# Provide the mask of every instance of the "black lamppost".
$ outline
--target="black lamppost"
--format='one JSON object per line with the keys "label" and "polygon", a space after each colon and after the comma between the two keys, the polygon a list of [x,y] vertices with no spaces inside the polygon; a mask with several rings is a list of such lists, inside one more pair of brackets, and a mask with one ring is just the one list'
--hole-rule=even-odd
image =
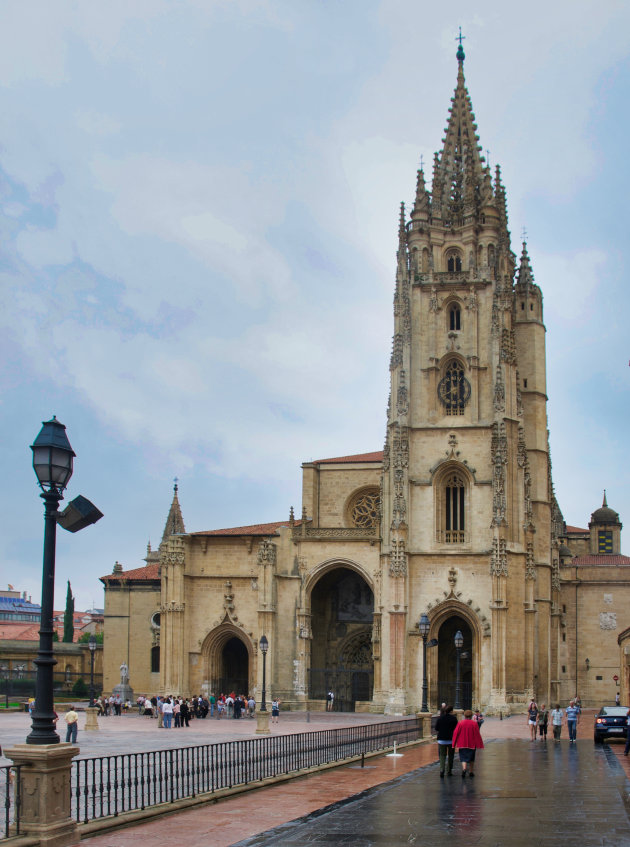
{"label": "black lamppost", "polygon": [[95,653],[97,641],[96,637],[93,633],[89,635],[88,644],[90,652],[90,698],[89,707],[92,708],[95,706],[94,673],[94,667]]}
{"label": "black lamppost", "polygon": [[266,655],[268,651],[269,644],[265,635],[262,635],[259,644],[262,655],[263,662],[262,669],[263,667],[262,686],[262,701],[260,709],[261,712],[266,712]]}
{"label": "black lamppost", "polygon": [[428,617],[425,612],[421,616],[417,626],[423,642],[423,667],[422,690],[422,703],[421,710],[424,714],[428,712],[427,693],[427,640],[430,628],[430,622]]}
{"label": "black lamppost", "polygon": [[460,682],[460,656],[464,641],[461,630],[458,630],[455,635],[454,642],[456,650],[456,676],[455,699],[455,709],[461,709]]}
{"label": "black lamppost", "polygon": [[64,426],[53,417],[52,421],[44,422],[41,430],[31,448],[33,452],[33,466],[42,492],[41,496],[45,504],[45,519],[40,636],[38,656],[34,661],[37,667],[36,682],[35,707],[32,716],[32,730],[25,740],[30,744],[57,744],[60,740],[55,730],[55,719],[53,695],[53,668],[56,663],[53,653],[53,614],[56,540],[56,528],[59,502],[63,499],[63,492],[72,474],[74,453],[67,438]]}

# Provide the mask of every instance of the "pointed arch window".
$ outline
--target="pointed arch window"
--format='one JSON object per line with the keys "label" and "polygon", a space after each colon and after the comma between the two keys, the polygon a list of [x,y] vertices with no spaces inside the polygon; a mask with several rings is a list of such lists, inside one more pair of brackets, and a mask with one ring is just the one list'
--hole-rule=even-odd
{"label": "pointed arch window", "polygon": [[467,534],[467,490],[466,479],[459,471],[453,470],[443,477],[436,492],[438,499],[438,541],[449,544],[461,544],[466,542]]}
{"label": "pointed arch window", "polygon": [[459,304],[453,303],[449,308],[448,314],[449,316],[449,330],[453,331],[457,331],[461,330],[461,310]]}
{"label": "pointed arch window", "polygon": [[466,404],[470,398],[471,388],[469,381],[465,377],[464,367],[457,359],[448,364],[444,376],[440,381],[438,385],[438,392],[439,400],[445,408],[445,414],[450,416],[457,415],[463,415]]}
{"label": "pointed arch window", "polygon": [[160,646],[158,645],[151,648],[151,673],[160,673]]}

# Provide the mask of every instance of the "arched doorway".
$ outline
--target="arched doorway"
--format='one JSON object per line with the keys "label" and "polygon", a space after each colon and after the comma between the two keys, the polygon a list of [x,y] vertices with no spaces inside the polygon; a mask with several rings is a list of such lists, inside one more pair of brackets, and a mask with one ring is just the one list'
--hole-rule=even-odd
{"label": "arched doorway", "polygon": [[372,633],[374,605],[373,592],[363,577],[354,570],[344,567],[337,567],[327,572],[317,583],[311,593],[311,620],[312,632],[309,694],[312,699],[325,699],[328,691],[332,690],[335,696],[334,704],[335,710],[354,711],[356,701],[371,700],[373,684]]}
{"label": "arched doorway", "polygon": [[231,637],[224,645],[221,651],[219,666],[219,675],[215,689],[217,693],[223,693],[227,694],[232,691],[238,694],[249,694],[249,658],[247,649],[243,642],[237,637]]}
{"label": "arched doorway", "polygon": [[443,622],[439,629],[438,636],[438,705],[444,702],[452,705],[456,705],[457,669],[457,650],[455,644],[455,635],[460,630],[463,637],[463,645],[460,652],[460,671],[459,675],[460,683],[460,707],[464,709],[472,708],[473,688],[472,684],[473,676],[473,640],[471,627],[465,619],[457,615],[453,615]]}

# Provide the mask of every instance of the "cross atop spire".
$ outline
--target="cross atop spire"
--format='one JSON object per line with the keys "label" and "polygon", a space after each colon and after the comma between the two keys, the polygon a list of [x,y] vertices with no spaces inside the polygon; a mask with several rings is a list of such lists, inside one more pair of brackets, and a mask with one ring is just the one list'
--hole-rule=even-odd
{"label": "cross atop spire", "polygon": [[463,48],[462,41],[465,40],[465,36],[463,36],[461,30],[461,25],[459,28],[459,34],[455,40],[459,42],[459,44],[456,56],[458,62],[462,63],[465,59],[465,54]]}

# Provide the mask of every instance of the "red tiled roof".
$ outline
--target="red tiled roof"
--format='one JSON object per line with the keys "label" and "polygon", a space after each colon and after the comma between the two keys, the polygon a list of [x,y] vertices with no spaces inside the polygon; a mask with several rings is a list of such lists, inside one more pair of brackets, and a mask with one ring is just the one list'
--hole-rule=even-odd
{"label": "red tiled roof", "polygon": [[159,566],[157,563],[146,565],[146,566],[117,573],[111,573],[100,578],[104,582],[121,579],[128,580],[159,580],[158,570]]}
{"label": "red tiled roof", "polygon": [[568,534],[579,533],[589,533],[589,530],[573,526],[567,525],[566,526],[566,530]]}
{"label": "red tiled roof", "polygon": [[382,462],[383,458],[383,451],[378,451],[376,452],[366,453],[346,456],[336,457],[313,461],[312,464],[332,464],[370,462]]}
{"label": "red tiled roof", "polygon": [[0,639],[5,640],[34,641],[39,641],[39,632],[40,626],[39,622],[35,623],[11,621],[13,622],[3,621],[0,624]]}
{"label": "red tiled roof", "polygon": [[[196,537],[221,536],[264,536],[273,534],[277,534],[277,530],[281,527],[289,526],[290,522],[287,520],[278,522],[220,529],[190,533],[191,536]],[[295,525],[299,525],[302,521],[295,521]]]}
{"label": "red tiled roof", "polygon": [[591,554],[587,555],[574,557],[569,564],[577,566],[591,565],[600,566],[617,566],[621,565],[630,566],[630,557],[619,554]]}

